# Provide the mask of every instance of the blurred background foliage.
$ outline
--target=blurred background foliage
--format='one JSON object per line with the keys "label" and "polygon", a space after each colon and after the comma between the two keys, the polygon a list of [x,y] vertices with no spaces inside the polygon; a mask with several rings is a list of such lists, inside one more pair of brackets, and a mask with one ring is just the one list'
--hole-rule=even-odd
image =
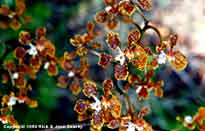
{"label": "blurred background foliage", "polygon": [[[27,8],[25,14],[33,17],[31,23],[24,24],[16,31],[10,29],[0,29],[0,58],[1,64],[6,60],[12,59],[13,56],[12,51],[18,45],[14,44],[18,41],[18,33],[23,30],[26,30],[30,32],[35,32],[36,27],[43,26],[47,28],[47,37],[56,45],[56,54],[58,57],[62,56],[64,51],[69,51],[71,48],[68,43],[70,38],[75,34],[83,32],[87,21],[93,18],[96,12],[103,8],[103,2],[100,0],[26,0]],[[205,85],[202,83],[203,79],[201,77],[197,68],[192,67],[192,64],[189,64],[185,71],[181,73],[177,73],[168,67],[161,67],[156,74],[156,79],[161,79],[165,80],[165,84],[164,91],[165,91],[164,98],[151,97],[149,101],[137,101],[136,95],[131,98],[137,108],[141,107],[144,105],[149,105],[151,109],[151,113],[146,118],[153,126],[156,129],[163,129],[168,131],[176,128],[182,127],[182,125],[176,121],[176,116],[192,115],[196,112],[198,107],[205,105],[204,89]],[[76,114],[73,110],[74,105],[74,101],[78,99],[78,96],[73,96],[68,88],[64,89],[57,87],[55,78],[49,77],[46,71],[43,71],[38,74],[36,81],[31,81],[33,89],[32,94],[39,102],[38,108],[30,109],[24,105],[17,104],[14,111],[14,115],[20,124],[46,124],[61,125],[78,123]],[[153,12],[146,14],[148,18],[154,17],[152,15],[156,13],[154,9],[163,11],[164,8],[169,6],[171,2],[170,0],[154,0],[155,3]],[[15,0],[0,0],[1,5],[3,3],[7,4],[11,7],[15,5]],[[0,123],[0,131],[6,131],[10,129],[3,129],[3,125]],[[128,29],[123,28],[120,27],[121,32],[127,32]],[[160,17],[153,22],[160,24]],[[3,92],[4,88],[0,83],[0,91]],[[99,74],[99,68],[94,71]],[[181,128],[181,131],[185,131],[187,129]],[[78,129],[65,129],[73,131]],[[35,130],[33,129],[21,129],[24,130]],[[83,128],[83,130],[88,130],[88,128]],[[131,91],[130,96],[134,95]],[[173,26],[171,30],[175,30]],[[184,35],[179,32],[182,37]],[[191,63],[194,61],[188,61]],[[105,127],[103,130],[107,130]]]}

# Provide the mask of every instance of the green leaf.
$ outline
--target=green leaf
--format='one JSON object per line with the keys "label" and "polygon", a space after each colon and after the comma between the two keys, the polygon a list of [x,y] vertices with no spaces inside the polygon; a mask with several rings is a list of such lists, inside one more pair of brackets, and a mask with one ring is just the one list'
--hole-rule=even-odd
{"label": "green leaf", "polygon": [[132,63],[128,63],[128,67],[130,72],[132,72],[132,73],[137,75],[141,77],[142,78],[144,78],[144,74],[145,76],[144,71],[142,71],[135,67]]}
{"label": "green leaf", "polygon": [[153,61],[154,57],[152,56],[148,56],[147,63],[151,63]]}
{"label": "green leaf", "polygon": [[6,51],[6,47],[4,43],[0,43],[0,58],[4,55]]}
{"label": "green leaf", "polygon": [[[38,4],[34,4],[32,7],[28,8],[27,12],[25,12],[25,15],[32,16],[32,21],[26,25],[28,27],[26,28],[33,29],[33,30],[40,26],[44,26],[45,25],[45,21],[49,18],[50,15],[51,17],[51,10],[50,10],[48,5],[44,3],[36,3]],[[43,8],[43,12],[42,10]]]}
{"label": "green leaf", "polygon": [[26,115],[25,119],[22,124],[32,124],[30,123],[35,124],[42,124],[47,122],[49,118],[49,111],[45,110],[42,108],[36,108],[32,109],[29,109],[27,113],[26,111]]}
{"label": "green leaf", "polygon": [[3,114],[5,115],[12,115],[12,111],[8,111]]}
{"label": "green leaf", "polygon": [[0,33],[1,41],[8,41],[9,40],[18,38],[18,31],[14,31],[13,29],[9,28],[4,30],[2,29],[0,29]]}
{"label": "green leaf", "polygon": [[4,64],[5,63],[9,61],[13,61],[15,57],[14,54],[14,52],[9,52],[11,53],[8,53],[4,60]]}
{"label": "green leaf", "polygon": [[44,107],[49,109],[50,108],[54,108],[57,104],[57,100],[59,96],[59,89],[56,84],[55,79],[49,76],[48,75],[45,70],[43,73],[38,76],[37,84],[38,92],[39,95],[37,97],[39,104],[43,105]]}
{"label": "green leaf", "polygon": [[14,6],[15,4],[15,0],[3,0],[3,4],[5,4],[9,6],[10,7]]}

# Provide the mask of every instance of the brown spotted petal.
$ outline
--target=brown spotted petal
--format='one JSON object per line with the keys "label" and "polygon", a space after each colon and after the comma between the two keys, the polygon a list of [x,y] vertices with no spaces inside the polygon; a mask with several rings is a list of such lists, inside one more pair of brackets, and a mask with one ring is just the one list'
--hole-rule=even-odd
{"label": "brown spotted petal", "polygon": [[89,69],[88,58],[87,57],[83,57],[82,59],[81,57],[80,63],[80,67],[76,72],[76,76],[78,76],[80,78],[86,78],[88,75]]}
{"label": "brown spotted petal", "polygon": [[57,85],[60,87],[65,88],[67,87],[69,79],[68,77],[62,75],[60,76],[59,76],[57,81],[58,81]]}
{"label": "brown spotted petal", "polygon": [[89,32],[93,32],[94,28],[94,23],[92,21],[88,21],[87,26],[87,31]]}
{"label": "brown spotted petal", "polygon": [[89,61],[88,57],[81,57],[80,62],[80,66],[88,66],[88,59]]}
{"label": "brown spotted petal", "polygon": [[72,52],[64,52],[64,54],[63,58],[67,60],[74,60],[72,59],[76,58],[76,52],[74,51]]}
{"label": "brown spotted petal", "polygon": [[153,87],[154,88],[155,96],[162,97],[163,97],[164,92],[163,91],[162,87],[164,86],[164,81],[162,80],[157,82],[156,82]]}
{"label": "brown spotted petal", "polygon": [[178,38],[178,35],[176,34],[174,34],[170,36],[170,47],[172,48],[176,46]]}
{"label": "brown spotted petal", "polygon": [[76,103],[74,109],[79,115],[81,115],[85,114],[87,110],[89,107],[89,102],[81,99],[79,99]]}
{"label": "brown spotted petal", "polygon": [[40,57],[36,56],[34,58],[33,56],[30,60],[30,66],[32,66],[32,68],[36,68],[36,69],[40,68],[40,67],[42,63],[42,59],[41,61]]}
{"label": "brown spotted petal", "polygon": [[27,65],[26,64],[22,64],[20,65],[19,65],[17,69],[18,71],[19,72],[25,74],[29,74],[31,72],[31,68]]}
{"label": "brown spotted petal", "polygon": [[124,53],[130,63],[131,61],[132,60],[135,58],[135,54],[134,49],[130,48],[132,47],[127,47],[124,51]]}
{"label": "brown spotted petal", "polygon": [[16,119],[15,119],[13,115],[2,115],[0,116],[0,120],[2,123],[6,123],[5,122],[10,124],[11,127],[15,127],[16,129],[20,128],[18,123]]}
{"label": "brown spotted petal", "polygon": [[9,23],[5,21],[0,21],[0,29],[7,29],[9,25]]}
{"label": "brown spotted petal", "polygon": [[97,49],[101,49],[102,48],[102,44],[97,42],[93,42],[95,43],[92,43],[91,48]]}
{"label": "brown spotted petal", "polygon": [[58,74],[58,70],[57,65],[54,61],[50,61],[52,62],[49,62],[49,65],[47,70],[50,77],[51,76],[56,76]]}
{"label": "brown spotted petal", "polygon": [[101,111],[97,112],[94,112],[92,116],[91,123],[91,125],[93,128],[100,129],[103,127],[104,121],[103,116],[104,118],[103,112]]}
{"label": "brown spotted petal", "polygon": [[26,24],[27,23],[28,23],[32,21],[32,17],[30,16],[23,16],[23,18]]}
{"label": "brown spotted petal", "polygon": [[136,10],[135,5],[134,6],[131,2],[127,1],[123,1],[119,3],[119,7],[118,10],[121,15],[131,16],[135,11]]}
{"label": "brown spotted petal", "polygon": [[127,131],[128,130],[127,127],[120,127],[118,131]]}
{"label": "brown spotted petal", "polygon": [[25,11],[26,7],[24,0],[16,0],[16,6],[15,11],[18,16],[19,16],[23,15],[24,11]]}
{"label": "brown spotted petal", "polygon": [[101,129],[93,128],[95,127],[90,126],[90,131],[101,131]]}
{"label": "brown spotted petal", "polygon": [[[107,123],[108,123],[112,120],[114,119],[114,118],[109,110],[109,109],[105,110],[104,111],[104,115],[103,119],[104,117],[104,122]],[[101,101],[102,103],[102,100]]]}
{"label": "brown spotted petal", "polygon": [[13,61],[8,61],[4,63],[5,68],[12,71],[16,70],[16,66]]}
{"label": "brown spotted petal", "polygon": [[126,16],[121,16],[122,21],[126,24],[131,24],[133,22],[132,17]]}
{"label": "brown spotted petal", "polygon": [[79,113],[77,120],[80,122],[87,120],[90,118],[89,114],[86,113],[81,115]]}
{"label": "brown spotted petal", "polygon": [[133,29],[135,30],[131,30],[128,34],[128,39],[129,43],[136,42],[140,39],[141,35],[140,31],[137,29]]}
{"label": "brown spotted petal", "polygon": [[19,34],[19,42],[22,44],[27,44],[31,42],[31,37],[30,33],[25,31],[21,31]]}
{"label": "brown spotted petal", "polygon": [[97,23],[105,23],[106,22],[108,18],[108,14],[105,12],[100,12],[96,14],[95,19]]}
{"label": "brown spotted petal", "polygon": [[105,68],[110,62],[112,57],[112,56],[106,53],[101,53],[99,57],[98,64],[103,67]]}
{"label": "brown spotted petal", "polygon": [[170,44],[170,41],[163,41],[156,46],[156,51],[159,53],[164,50],[167,49]]}
{"label": "brown spotted petal", "polygon": [[200,131],[204,131],[205,129],[205,125],[199,125],[198,127]]}
{"label": "brown spotted petal", "polygon": [[109,29],[112,30],[116,29],[119,25],[119,21],[115,18],[110,19],[112,18],[108,19],[107,24],[106,24]]}
{"label": "brown spotted petal", "polygon": [[30,108],[34,108],[38,107],[38,101],[28,98],[27,98],[25,102]]}
{"label": "brown spotted petal", "polygon": [[152,0],[136,0],[138,4],[142,9],[146,11],[150,11],[152,8]]}
{"label": "brown spotted petal", "polygon": [[157,58],[153,58],[153,59],[150,64],[153,69],[155,69],[159,67]]}
{"label": "brown spotted petal", "polygon": [[103,83],[103,87],[105,91],[105,92],[110,91],[112,90],[113,86],[113,81],[110,79],[106,80],[104,80]]}
{"label": "brown spotted petal", "polygon": [[51,57],[54,57],[55,56],[55,52],[56,50],[54,45],[50,40],[46,40],[45,43],[45,51],[46,53],[45,54]]}
{"label": "brown spotted petal", "polygon": [[15,83],[18,88],[24,88],[26,85],[27,81],[25,79],[23,74],[21,73],[19,73],[19,75],[17,79],[15,79]]}
{"label": "brown spotted petal", "polygon": [[116,4],[116,0],[103,0],[106,5],[114,6],[112,5]]}
{"label": "brown spotted petal", "polygon": [[134,74],[130,74],[128,78],[129,85],[130,84],[132,84],[141,82],[141,79],[138,75]]}
{"label": "brown spotted petal", "polygon": [[12,19],[9,25],[13,30],[17,30],[21,27],[21,23],[19,21],[19,19],[18,21],[15,17],[14,19]]}
{"label": "brown spotted petal", "polygon": [[81,92],[81,88],[80,84],[78,80],[73,81],[70,85],[69,88],[71,90],[72,94],[77,95]]}
{"label": "brown spotted petal", "polygon": [[155,96],[159,97],[163,97],[163,93],[164,95],[163,90],[162,88],[154,88],[155,94]]}
{"label": "brown spotted petal", "polygon": [[69,71],[73,69],[73,65],[71,61],[69,60],[63,59],[60,63],[62,68],[63,68],[64,71]]}
{"label": "brown spotted petal", "polygon": [[114,118],[119,118],[121,114],[121,108],[122,106],[120,101],[118,97],[113,95],[111,99],[109,100],[111,113]]}
{"label": "brown spotted petal", "polygon": [[[126,116],[122,116],[120,119],[120,125],[123,127],[127,126],[128,124],[131,120],[132,119],[130,115]],[[125,131],[126,131],[126,130],[125,129]]]}
{"label": "brown spotted petal", "polygon": [[124,65],[118,64],[114,66],[116,67],[113,69],[115,69],[114,74],[115,78],[118,80],[126,80],[129,74],[128,68],[127,64],[122,64]]}
{"label": "brown spotted petal", "polygon": [[[192,117],[190,116],[188,116],[192,118],[188,121],[187,122],[186,118],[182,119],[181,117],[177,116],[176,119],[177,121],[182,122],[183,126],[189,129],[190,130],[194,130],[197,126],[197,124],[193,122]],[[202,129],[202,131],[203,131],[203,130]]]}
{"label": "brown spotted petal", "polygon": [[188,63],[188,61],[186,57],[187,56],[185,56],[179,51],[174,51],[176,52],[171,52],[169,55],[169,59],[172,67],[177,71],[180,71],[185,69]]}
{"label": "brown spotted petal", "polygon": [[86,47],[82,46],[83,47],[78,47],[76,50],[76,54],[79,56],[85,56],[87,54],[88,50]]}
{"label": "brown spotted petal", "polygon": [[140,99],[147,99],[149,97],[149,93],[148,88],[147,86],[138,86],[136,90],[136,92],[138,95]]}
{"label": "brown spotted petal", "polygon": [[9,81],[10,77],[9,73],[7,72],[5,73],[3,73],[1,77],[1,81],[4,85],[5,84]]}
{"label": "brown spotted petal", "polygon": [[[8,101],[9,103],[9,98],[11,98],[7,95],[3,95],[5,96],[2,96],[1,101],[1,105],[3,106],[7,105]],[[14,95],[14,94],[13,93],[13,95]]]}
{"label": "brown spotted petal", "polygon": [[75,35],[74,38],[71,38],[70,41],[71,44],[76,47],[81,47],[83,44],[83,40],[82,36],[78,35]]}
{"label": "brown spotted petal", "polygon": [[106,42],[107,42],[109,47],[113,49],[115,49],[120,45],[120,41],[119,34],[115,32],[109,32],[107,35],[107,37]]}
{"label": "brown spotted petal", "polygon": [[123,86],[123,91],[127,93],[128,93],[129,90],[131,86],[131,84],[127,83]]}
{"label": "brown spotted petal", "polygon": [[[137,116],[139,119],[142,118],[150,113],[150,108],[147,106],[145,106],[141,108],[137,115]],[[136,117],[136,116],[135,115],[135,117]]]}
{"label": "brown spotted petal", "polygon": [[83,92],[85,96],[90,97],[93,95],[96,95],[97,93],[97,88],[95,83],[91,81],[87,80],[86,80],[83,85]]}
{"label": "brown spotted petal", "polygon": [[46,33],[46,28],[44,27],[39,27],[38,29],[37,27],[35,34],[36,34],[36,38],[39,39],[42,37],[45,37]]}
{"label": "brown spotted petal", "polygon": [[107,126],[108,128],[113,129],[119,128],[120,124],[120,120],[118,119],[114,119],[110,121]]}
{"label": "brown spotted petal", "polygon": [[9,8],[7,5],[1,5],[0,10],[0,15],[7,16],[11,13],[10,9]]}
{"label": "brown spotted petal", "polygon": [[89,43],[90,42],[92,42],[90,41],[94,39],[94,33],[92,32],[87,32],[89,33],[85,33],[81,36],[82,40],[82,43],[85,45]]}
{"label": "brown spotted petal", "polygon": [[205,120],[205,107],[200,107],[198,110],[197,114],[194,116],[194,122],[198,123],[198,124],[202,125],[204,120]]}
{"label": "brown spotted petal", "polygon": [[134,123],[137,127],[135,128],[139,129],[143,129],[143,131],[154,131],[151,125],[143,119],[136,119],[135,118]]}
{"label": "brown spotted petal", "polygon": [[83,79],[85,78],[86,79],[88,75],[89,71],[89,70],[88,66],[81,66],[78,70],[77,69],[76,76]]}
{"label": "brown spotted petal", "polygon": [[24,56],[26,55],[26,50],[22,47],[17,47],[15,50],[15,56],[17,59],[21,59],[25,57]]}
{"label": "brown spotted petal", "polygon": [[[107,6],[105,9],[107,13],[108,13],[110,18],[113,18],[118,12],[119,4],[115,4],[112,6]],[[111,8],[110,9],[110,7],[111,7]],[[106,10],[106,8],[107,8],[107,9]]]}

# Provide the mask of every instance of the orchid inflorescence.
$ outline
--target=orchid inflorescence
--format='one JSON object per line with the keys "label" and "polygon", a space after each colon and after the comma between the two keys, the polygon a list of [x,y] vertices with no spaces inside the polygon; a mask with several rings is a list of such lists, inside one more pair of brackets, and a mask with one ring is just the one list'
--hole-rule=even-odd
{"label": "orchid inflorescence", "polygon": [[183,118],[179,117],[179,115],[176,119],[180,122],[183,123],[183,126],[190,130],[194,130],[197,129],[201,131],[204,131],[205,130],[205,126],[204,122],[205,118],[205,107],[200,107],[197,112],[194,116],[188,115]]}
{"label": "orchid inflorescence", "polygon": [[[42,70],[46,70],[51,77],[57,77],[57,86],[64,88],[68,87],[73,94],[77,96],[82,92],[85,97],[77,100],[74,109],[78,115],[78,121],[90,121],[90,130],[95,131],[99,131],[105,126],[111,129],[119,128],[119,131],[153,131],[152,126],[144,118],[150,111],[149,107],[142,107],[139,111],[134,110],[133,104],[129,95],[129,91],[134,89],[137,97],[141,100],[145,100],[149,99],[150,94],[153,90],[156,97],[163,97],[163,89],[164,83],[162,79],[157,81],[153,79],[156,70],[163,64],[169,63],[174,70],[179,71],[185,69],[188,63],[186,58],[176,47],[178,37],[175,33],[168,38],[162,38],[159,30],[144,16],[143,11],[150,11],[152,7],[152,0],[104,0],[105,6],[104,10],[96,14],[95,21],[88,21],[85,34],[76,34],[69,42],[75,49],[71,51],[66,51],[62,57],[58,58],[55,55],[56,48],[52,42],[46,38],[46,28],[40,26],[36,31],[34,39],[28,31],[21,31],[19,34],[19,43],[14,52],[15,60],[4,62],[4,72],[2,76],[2,83],[7,84],[11,83],[14,88],[9,95],[2,96],[2,103],[0,121],[4,123],[9,123],[13,125],[19,125],[13,115],[7,115],[12,109],[16,102],[26,104],[32,108],[38,106],[38,102],[28,97],[28,93],[32,90],[32,85],[28,82],[30,79],[35,80],[38,73]],[[108,78],[104,78],[103,82],[94,81],[89,74],[91,67],[89,63],[90,59],[89,55],[93,55],[98,58],[97,64],[104,71],[111,66],[113,67],[113,75]],[[159,38],[159,42],[155,44],[155,49],[143,44],[142,40],[146,34],[146,31],[151,29],[156,32]],[[134,27],[128,33],[124,33],[127,37],[126,43],[122,43],[120,35],[116,30],[119,26],[121,22]],[[3,5],[0,9],[0,15],[8,16],[15,14],[11,19],[17,21],[16,17],[22,15],[24,10],[20,11],[17,8],[16,11],[11,11],[8,7]],[[144,21],[144,25],[142,28],[133,18],[134,14],[141,16]],[[117,83],[121,81],[125,83],[123,88],[119,88]],[[15,0],[21,3],[16,7],[19,8],[21,4],[25,8],[22,0]],[[105,33],[99,31],[99,28],[107,28]],[[67,73],[66,75],[58,73],[60,69]],[[138,70],[142,75],[132,71],[131,68]],[[98,37],[105,38],[103,42],[98,41]],[[127,103],[124,108],[121,98]],[[126,45],[122,49],[122,44]],[[197,121],[201,122],[197,116]],[[125,109],[126,113],[121,112]]]}
{"label": "orchid inflorescence", "polygon": [[[117,128],[121,131],[127,130],[128,131],[134,131],[135,129],[139,131],[153,131],[152,126],[142,118],[148,113],[147,108],[143,108],[138,112],[134,111],[132,105],[128,91],[134,88],[139,99],[148,99],[151,91],[154,90],[155,95],[159,97],[163,97],[163,90],[162,88],[164,84],[163,80],[153,81],[154,72],[158,69],[160,65],[169,62],[171,66],[177,71],[183,70],[187,65],[187,59],[180,51],[175,49],[177,42],[177,35],[173,33],[169,38],[164,40],[160,34],[159,30],[155,27],[146,19],[141,10],[149,11],[152,6],[152,2],[149,0],[136,0],[138,1],[124,0],[119,1],[113,0],[104,0],[106,6],[104,10],[96,14],[95,18],[97,26],[94,22],[89,21],[87,25],[87,32],[82,35],[76,35],[69,41],[76,49],[76,54],[80,57],[86,57],[86,55],[90,53],[96,55],[98,58],[98,64],[104,71],[111,64],[114,68],[113,72],[114,76],[104,80],[102,87],[104,92],[103,96],[98,93],[98,89],[94,81],[85,79],[83,81],[83,93],[89,100],[85,100],[81,99],[77,101],[74,109],[78,114],[78,120],[83,121],[89,119],[91,120],[91,125],[90,129],[93,131],[101,130],[103,126],[113,129]],[[142,40],[145,34],[148,29],[151,29],[155,31],[159,37],[160,42],[156,44],[155,50],[152,49],[143,45]],[[120,20],[129,25],[130,24],[135,26],[128,34],[122,34],[127,36],[126,48],[121,48],[123,43],[121,42],[120,35],[116,30],[120,24]],[[102,32],[99,36],[97,28],[99,26],[105,26],[108,31],[105,35],[105,41],[110,52],[103,51],[103,43],[98,42],[95,40],[103,34]],[[118,95],[113,91],[119,88],[121,94],[127,101],[128,105],[126,114],[121,114],[123,107]],[[144,27],[142,28],[134,21],[133,16],[136,11],[144,20]],[[122,81],[126,83],[123,89],[117,87],[114,81]],[[143,77],[136,73],[131,72],[130,65],[143,73]],[[96,43],[100,44],[96,47]],[[145,111],[146,109],[146,113],[141,113]]]}
{"label": "orchid inflorescence", "polygon": [[32,85],[28,82],[31,80],[35,80],[37,74],[41,69],[42,66],[47,71],[50,76],[54,76],[57,75],[58,71],[57,66],[57,61],[55,55],[55,46],[45,37],[46,33],[46,29],[42,27],[41,27],[36,30],[36,38],[34,39],[33,40],[30,33],[25,31],[21,31],[19,34],[19,42],[17,47],[13,50],[14,59],[4,61],[3,66],[2,82],[3,84],[12,85],[9,95],[5,95],[1,98],[2,100],[1,113],[0,120],[4,123],[9,123],[17,128],[19,127],[18,123],[14,118],[14,117],[11,112],[12,112],[13,106],[15,106],[17,102],[20,104],[26,103],[30,108],[35,108],[38,106],[38,102],[34,99],[30,98],[29,95],[32,90]]}
{"label": "orchid inflorescence", "polygon": [[27,23],[31,21],[31,17],[24,14],[24,13],[26,9],[26,5],[24,0],[15,0],[15,7],[14,9],[11,7],[5,4],[2,4],[0,7],[0,16],[1,20],[0,21],[0,29],[5,29],[10,27],[11,28],[15,30],[19,29],[23,23]]}

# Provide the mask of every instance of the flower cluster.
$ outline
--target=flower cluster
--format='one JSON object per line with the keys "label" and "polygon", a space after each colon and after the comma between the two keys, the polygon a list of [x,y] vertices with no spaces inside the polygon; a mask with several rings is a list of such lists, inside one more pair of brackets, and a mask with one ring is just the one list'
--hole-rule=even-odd
{"label": "flower cluster", "polygon": [[[14,51],[14,59],[4,62],[4,72],[1,79],[3,84],[11,84],[15,89],[2,97],[2,102],[0,120],[3,123],[9,123],[15,126],[18,124],[13,115],[8,114],[17,103],[24,103],[33,108],[38,106],[38,102],[29,97],[29,94],[32,90],[32,86],[29,82],[30,79],[35,80],[37,75],[42,69],[47,71],[49,76],[57,78],[57,85],[62,88],[69,88],[72,94],[77,96],[81,93],[85,96],[77,100],[74,109],[77,112],[79,121],[90,121],[91,131],[100,131],[104,125],[111,129],[119,128],[119,131],[153,131],[152,126],[143,117],[150,112],[147,107],[143,107],[139,110],[135,110],[134,105],[130,99],[129,91],[135,89],[135,95],[141,100],[145,100],[149,98],[151,92],[154,91],[155,96],[163,97],[163,88],[164,84],[163,80],[157,80],[153,79],[156,71],[163,64],[170,63],[171,67],[177,71],[185,69],[188,63],[187,59],[180,51],[175,49],[177,42],[177,35],[172,35],[167,39],[162,38],[157,28],[150,24],[143,14],[142,10],[147,11],[151,9],[152,5],[152,0],[138,0],[134,1],[130,0],[103,0],[106,6],[104,10],[96,14],[95,21],[88,21],[85,33],[75,35],[69,42],[73,50],[64,52],[62,57],[57,58],[55,54],[56,49],[54,45],[46,36],[46,28],[40,26],[35,33],[35,38],[32,37],[32,34],[26,31],[19,32],[19,42]],[[10,19],[6,21],[0,21],[0,26],[10,24],[14,21],[18,24],[18,26],[10,26],[15,29],[19,28],[19,22],[18,20],[25,10],[25,5],[23,0],[16,0],[16,11],[10,10],[9,7],[3,5],[0,9],[0,14]],[[106,76],[103,82],[99,82],[90,76],[90,60],[89,55],[94,55],[98,60],[96,64],[101,67],[102,71],[112,68],[112,76]],[[156,47],[155,49],[145,45],[142,40],[148,29],[154,30],[158,35],[160,39],[160,43],[155,43]],[[132,25],[131,30],[127,33],[122,34],[127,38],[125,44],[121,39],[120,34],[115,30],[118,26],[121,19],[126,25]],[[199,112],[195,117],[194,121],[202,128],[204,109],[200,108]],[[133,16],[135,13],[143,17],[144,23],[144,27],[139,26],[139,24],[134,21]],[[105,25],[109,30],[105,33],[98,30],[101,25]],[[119,88],[118,82],[124,82],[123,88]],[[105,38],[103,42],[98,40],[98,37]],[[58,73],[60,68],[64,73]],[[123,105],[124,100],[126,104],[125,108]],[[126,113],[122,113],[122,110],[126,110]],[[104,47],[108,47],[105,51]]]}
{"label": "flower cluster", "polygon": [[184,126],[190,130],[195,130],[196,128],[200,131],[204,131],[205,129],[205,123],[204,125],[205,117],[205,107],[200,107],[198,110],[198,111],[193,117],[189,115],[184,117],[184,119],[179,117],[177,117],[177,120],[183,123]]}
{"label": "flower cluster", "polygon": [[171,35],[169,39],[164,41],[161,42],[163,43],[161,43],[156,47],[156,51],[160,53],[158,61],[161,64],[166,62],[166,58],[168,60],[173,68],[178,71],[184,70],[188,63],[188,62],[185,56],[178,50],[174,50],[175,45],[176,47],[177,41],[178,36],[175,34],[176,35]]}
{"label": "flower cluster", "polygon": [[[153,79],[156,70],[163,64],[169,62],[172,68],[177,71],[184,70],[188,63],[186,57],[179,51],[175,49],[177,42],[177,35],[172,35],[167,39],[162,38],[158,29],[151,25],[144,16],[140,9],[147,11],[151,9],[152,5],[150,0],[138,0],[134,2],[130,0],[123,0],[119,1],[113,0],[104,0],[106,6],[104,11],[97,13],[95,17],[96,23],[92,22],[88,22],[87,27],[87,32],[81,35],[77,35],[70,39],[70,44],[76,48],[72,53],[76,56],[69,55],[70,67],[73,67],[66,71],[75,73],[74,82],[76,86],[69,85],[74,94],[79,94],[81,89],[86,99],[78,99],[74,108],[74,109],[78,114],[78,121],[85,121],[90,120],[91,125],[90,129],[93,131],[99,131],[104,125],[111,129],[119,128],[120,131],[132,131],[136,130],[141,131],[153,131],[152,126],[144,120],[143,116],[147,114],[145,108],[143,108],[139,111],[134,111],[130,99],[129,90],[134,89],[136,92],[136,96],[141,100],[149,98],[151,92],[154,91],[156,97],[163,97],[163,89],[164,83],[162,79],[157,81]],[[113,68],[113,76],[109,79],[105,78],[104,83],[97,83],[92,80],[90,80],[86,77],[80,77],[75,68],[70,65],[77,55],[82,59],[86,59],[89,53],[98,57],[98,65],[104,70],[108,69],[111,65]],[[155,30],[160,39],[160,43],[156,43],[156,48],[154,49],[144,45],[142,39],[148,29]],[[126,43],[123,43],[120,37],[120,34],[115,30],[119,24],[119,17],[125,23],[135,25],[127,34],[123,33],[128,37]],[[103,46],[103,42],[98,42],[96,38],[103,35],[103,33],[97,34],[94,27],[98,27],[100,25],[104,25],[109,29],[104,35],[106,39],[104,42],[106,47],[109,47],[108,51],[104,51]],[[138,15],[142,16],[145,21],[145,25],[143,28],[137,24],[132,17],[136,10]],[[89,59],[87,59],[86,64],[82,73],[86,72],[87,77],[89,70]],[[125,84],[123,89],[114,84],[117,81],[123,81]],[[120,98],[121,96],[127,101],[128,107],[123,107]],[[124,108],[128,111],[125,115],[121,113]],[[133,72],[131,68],[136,69],[139,73]],[[120,90],[121,95],[113,93]],[[102,88],[103,90],[103,94],[98,90]],[[95,46],[97,42],[100,46]],[[123,44],[124,48],[121,48]],[[144,75],[140,75],[141,72]],[[63,83],[67,83],[64,80]]]}
{"label": "flower cluster", "polygon": [[88,98],[90,98],[90,101],[88,100],[81,99],[77,101],[75,106],[74,109],[78,114],[78,119],[79,121],[83,121],[87,119],[91,119],[91,130],[96,131],[94,130],[99,130],[104,126],[102,125],[106,125],[112,129],[119,127],[120,118],[121,114],[121,108],[122,106],[120,101],[118,97],[113,94],[112,93],[113,84],[112,80],[106,80],[103,82],[104,94],[98,98],[98,90],[96,85],[93,81],[87,80],[85,80],[83,86],[83,91],[84,95]]}
{"label": "flower cluster", "polygon": [[28,23],[26,22],[30,22],[31,18],[30,16],[25,16],[24,13],[26,9],[25,1],[23,0],[15,0],[15,8],[13,9],[7,5],[5,4],[0,5],[0,18],[1,16],[0,25],[0,29],[5,29],[9,27],[15,30],[19,29],[21,26],[22,20],[24,21],[22,22]]}
{"label": "flower cluster", "polygon": [[97,23],[106,25],[109,29],[114,29],[118,27],[119,23],[117,16],[121,16],[122,17],[124,21],[129,21],[129,17],[134,13],[136,9],[134,4],[130,1],[127,1],[123,0],[119,2],[116,1],[118,0],[104,0],[104,1],[106,5],[105,11],[100,12],[96,14],[96,18],[95,18]]}
{"label": "flower cluster", "polygon": [[144,115],[148,113],[147,108],[143,108],[138,114],[132,114],[131,112],[126,115],[121,114],[122,105],[121,102],[117,96],[112,93],[112,90],[114,86],[113,81],[111,79],[105,80],[104,80],[102,84],[104,92],[105,93],[98,98],[97,88],[95,83],[87,79],[84,83],[83,91],[84,95],[88,98],[90,98],[90,100],[79,99],[76,103],[74,109],[78,114],[78,120],[80,121],[84,121],[88,119],[90,119],[91,123],[91,128],[90,126],[91,131],[100,131],[103,126],[107,126],[108,128],[113,129],[119,128],[119,131],[123,131],[128,130],[130,131],[137,129],[148,131],[152,131],[153,130],[150,124],[147,123],[143,118]]}
{"label": "flower cluster", "polygon": [[9,95],[3,95],[1,99],[2,106],[1,107],[1,114],[0,118],[3,123],[9,123],[16,127],[17,122],[15,121],[14,116],[10,115],[8,115],[8,112],[12,112],[12,108],[18,103],[21,104],[26,103],[30,108],[34,108],[38,106],[38,102],[35,100],[29,97],[29,92],[33,91],[32,90],[32,85],[27,81],[31,80],[35,80],[37,74],[41,69],[42,66],[47,71],[50,76],[54,76],[58,75],[57,60],[55,56],[55,47],[51,41],[46,38],[46,29],[42,27],[41,27],[36,30],[36,38],[34,39],[33,40],[30,33],[25,31],[21,31],[19,34],[19,42],[13,52],[13,54],[14,58],[10,60],[4,61],[3,66],[4,66],[4,70],[2,76],[2,83],[6,85],[10,85],[11,83],[14,88],[10,93],[9,91]]}

